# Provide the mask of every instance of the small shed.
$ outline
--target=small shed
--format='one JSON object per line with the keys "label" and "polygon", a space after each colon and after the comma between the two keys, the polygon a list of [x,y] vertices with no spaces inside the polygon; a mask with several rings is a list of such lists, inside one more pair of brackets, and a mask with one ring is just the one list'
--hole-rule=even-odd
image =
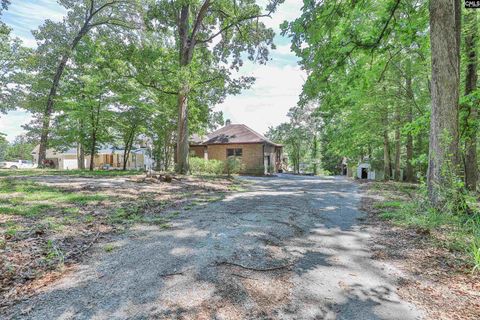
{"label": "small shed", "polygon": [[371,165],[368,163],[362,163],[357,166],[357,178],[360,179],[371,180],[375,180],[376,176],[375,172],[376,171],[371,169]]}

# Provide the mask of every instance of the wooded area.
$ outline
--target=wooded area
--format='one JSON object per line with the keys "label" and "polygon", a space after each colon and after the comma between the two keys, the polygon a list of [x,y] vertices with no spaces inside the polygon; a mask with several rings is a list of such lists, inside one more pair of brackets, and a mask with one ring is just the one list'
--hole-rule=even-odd
{"label": "wooded area", "polygon": [[[223,123],[222,114],[211,110],[229,94],[235,94],[252,85],[254,79],[250,77],[233,77],[233,71],[239,69],[245,59],[262,63],[267,62],[269,49],[273,48],[273,31],[265,26],[261,20],[272,15],[280,1],[272,1],[263,8],[253,1],[242,2],[232,1],[141,1],[103,0],[81,1],[61,0],[60,4],[66,9],[67,14],[62,22],[47,21],[33,32],[38,46],[34,49],[26,48],[11,32],[10,28],[3,22],[1,26],[2,46],[1,54],[2,68],[2,112],[18,108],[33,112],[35,119],[27,128],[30,140],[40,142],[39,165],[44,163],[47,148],[63,149],[76,145],[80,147],[81,158],[95,154],[102,144],[115,142],[131,149],[132,139],[142,135],[151,141],[158,171],[171,169],[175,143],[177,147],[177,172],[188,173],[188,141],[190,133],[203,133]],[[2,9],[7,9],[10,1],[4,1]]]}
{"label": "wooded area", "polygon": [[[124,146],[127,156],[135,138],[142,134],[152,144],[158,170],[168,170],[172,167],[173,152],[177,153],[176,172],[188,173],[188,140],[191,133],[203,133],[223,123],[222,114],[211,110],[231,94],[236,94],[254,84],[254,78],[233,76],[246,59],[266,64],[273,42],[274,32],[263,24],[283,1],[273,0],[262,6],[255,1],[142,1],[100,0],[82,1],[60,0],[67,13],[62,22],[47,21],[33,32],[38,44],[34,49],[24,47],[5,23],[1,24],[2,97],[1,112],[19,108],[33,112],[35,119],[27,128],[30,141],[40,141],[39,164],[43,162],[47,147],[63,148],[79,145],[81,158],[94,154],[102,144],[116,141]],[[365,1],[355,2],[333,1],[305,1],[301,15],[296,20],[282,23],[282,33],[292,39],[291,48],[308,74],[299,102],[289,113],[290,121],[270,130],[269,137],[284,143],[296,172],[305,161],[316,175],[321,170],[338,174],[338,162],[345,157],[352,163],[366,159],[375,167],[383,171],[385,179],[413,181],[427,180],[430,203],[439,208],[454,194],[464,209],[463,190],[475,191],[478,184],[477,14],[475,10],[463,9],[460,0],[424,1]],[[8,9],[9,1],[2,1],[2,10]]]}
{"label": "wooded area", "polygon": [[443,208],[448,198],[454,197],[463,211],[465,203],[462,198],[464,188],[475,191],[478,184],[478,104],[477,71],[478,31],[477,10],[464,9],[461,1],[362,1],[353,3],[344,1],[305,2],[301,16],[294,21],[282,24],[283,33],[292,38],[292,49],[300,59],[301,66],[307,70],[308,76],[298,105],[290,110],[290,122],[271,129],[269,136],[283,142],[293,162],[303,162],[313,167],[321,157],[323,169],[333,173],[340,173],[339,165],[345,156],[353,166],[367,159],[376,170],[384,172],[384,180],[427,181],[430,201],[438,208]]}

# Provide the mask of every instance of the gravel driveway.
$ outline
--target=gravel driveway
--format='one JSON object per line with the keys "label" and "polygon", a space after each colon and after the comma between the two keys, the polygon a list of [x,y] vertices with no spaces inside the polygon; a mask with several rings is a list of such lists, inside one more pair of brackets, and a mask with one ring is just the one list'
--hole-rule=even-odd
{"label": "gravel driveway", "polygon": [[248,191],[230,195],[224,200],[201,207],[197,206],[179,216],[167,231],[151,226],[140,226],[119,237],[109,245],[114,250],[105,250],[105,244],[98,245],[78,269],[33,298],[11,309],[14,318],[23,319],[354,319],[420,319],[422,313],[396,296],[395,271],[371,259],[368,248],[369,232],[358,222],[362,215],[357,209],[359,198],[356,185],[342,178],[325,178],[283,175],[273,178],[244,178],[252,182]]}

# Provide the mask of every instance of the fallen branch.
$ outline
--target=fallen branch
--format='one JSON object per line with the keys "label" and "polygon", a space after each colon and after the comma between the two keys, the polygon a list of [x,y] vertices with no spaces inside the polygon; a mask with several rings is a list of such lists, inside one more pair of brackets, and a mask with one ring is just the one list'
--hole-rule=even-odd
{"label": "fallen branch", "polygon": [[254,280],[260,280],[258,279],[249,277],[239,274],[235,273],[231,273],[231,275],[241,278],[245,279]]}
{"label": "fallen branch", "polygon": [[215,264],[220,265],[225,265],[236,266],[244,269],[256,271],[261,272],[265,272],[278,270],[286,268],[288,268],[294,265],[294,263],[289,264],[285,265],[278,266],[266,268],[258,268],[250,267],[235,263],[226,261],[221,261],[223,262],[218,262]]}
{"label": "fallen branch", "polygon": [[160,275],[160,277],[168,277],[176,275],[184,275],[184,272],[176,272],[172,273],[164,274]]}

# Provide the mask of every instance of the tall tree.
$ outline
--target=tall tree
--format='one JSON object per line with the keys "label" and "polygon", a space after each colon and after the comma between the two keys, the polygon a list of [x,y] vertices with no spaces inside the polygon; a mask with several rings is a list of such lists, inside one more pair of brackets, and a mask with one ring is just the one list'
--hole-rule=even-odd
{"label": "tall tree", "polygon": [[[156,20],[156,28],[175,38],[178,57],[177,110],[178,117],[177,124],[177,171],[181,173],[188,173],[189,125],[189,104],[194,86],[200,84],[194,80],[198,75],[198,70],[195,66],[199,63],[201,58],[207,59],[200,63],[213,61],[213,67],[222,71],[218,76],[226,79],[230,77],[230,73],[226,68],[221,69],[219,65],[231,62],[231,68],[237,68],[242,65],[242,53],[246,52],[250,60],[256,60],[260,62],[266,62],[268,54],[268,47],[272,47],[273,31],[267,28],[259,19],[270,16],[283,0],[269,0],[265,13],[255,1],[237,1],[233,0],[215,1],[208,0],[174,1],[158,0],[150,11],[150,17]],[[217,44],[212,43],[218,39]]]}
{"label": "tall tree", "polygon": [[38,45],[37,53],[48,56],[48,63],[55,65],[55,69],[48,72],[53,75],[50,82],[48,93],[46,97],[45,106],[42,112],[42,127],[41,131],[39,155],[38,160],[40,166],[45,159],[49,133],[51,116],[54,111],[54,105],[59,85],[67,63],[77,46],[84,36],[88,34],[92,29],[104,26],[115,26],[128,27],[125,17],[131,16],[136,11],[133,5],[136,1],[116,0],[84,0],[80,1],[72,0],[59,0],[59,3],[67,9],[67,15],[62,22],[57,23],[47,20],[35,34]]}
{"label": "tall tree", "polygon": [[446,199],[442,195],[441,189],[451,187],[449,176],[457,174],[459,162],[459,134],[458,125],[459,113],[458,109],[460,78],[460,40],[459,31],[460,23],[460,0],[437,0],[430,2],[429,10],[430,14],[430,36],[432,65],[431,86],[432,108],[430,126],[429,151],[429,163],[427,177],[428,194],[431,204],[436,207],[440,207]]}

